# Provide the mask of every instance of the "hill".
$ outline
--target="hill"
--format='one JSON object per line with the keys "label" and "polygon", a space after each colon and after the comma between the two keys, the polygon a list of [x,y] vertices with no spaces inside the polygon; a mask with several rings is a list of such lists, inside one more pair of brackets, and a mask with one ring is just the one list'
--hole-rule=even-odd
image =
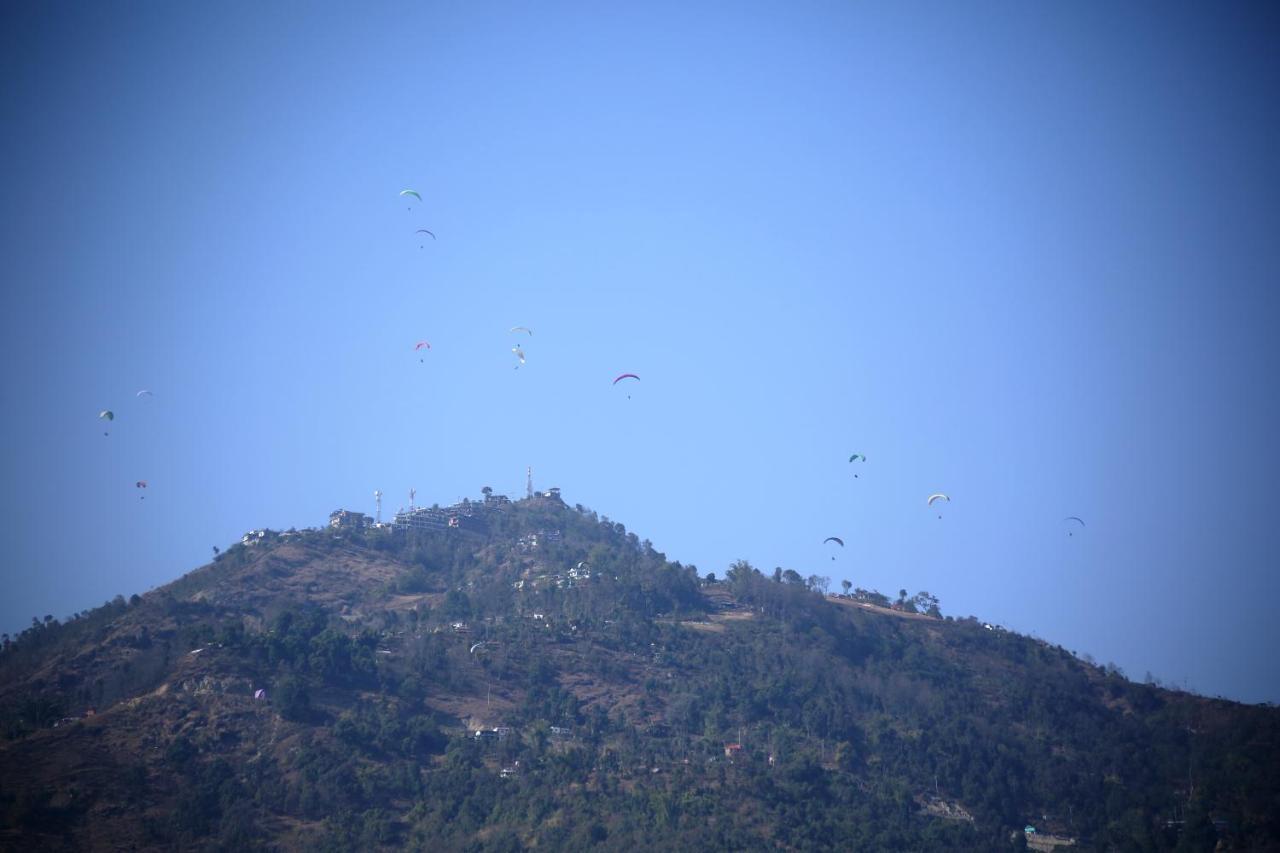
{"label": "hill", "polygon": [[423,511],[398,526],[255,534],[169,586],[60,621],[36,622],[0,655],[0,849],[612,849],[639,843],[657,849],[998,849],[1071,845],[1078,849],[1275,849],[1280,840],[1280,712],[1137,684],[1046,643],[968,620],[913,614],[816,591],[793,571],[765,575],[741,560],[712,583],[611,521],[549,495],[512,503],[486,495],[484,502]]}

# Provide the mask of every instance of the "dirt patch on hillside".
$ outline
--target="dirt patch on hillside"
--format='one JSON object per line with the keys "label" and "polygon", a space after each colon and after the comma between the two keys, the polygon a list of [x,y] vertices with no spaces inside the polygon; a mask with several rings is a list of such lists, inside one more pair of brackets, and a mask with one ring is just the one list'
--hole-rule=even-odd
{"label": "dirt patch on hillside", "polygon": [[854,608],[889,616],[910,620],[935,622],[939,621],[936,617],[932,617],[925,614],[892,609],[854,600],[829,595],[826,600],[839,605]]}

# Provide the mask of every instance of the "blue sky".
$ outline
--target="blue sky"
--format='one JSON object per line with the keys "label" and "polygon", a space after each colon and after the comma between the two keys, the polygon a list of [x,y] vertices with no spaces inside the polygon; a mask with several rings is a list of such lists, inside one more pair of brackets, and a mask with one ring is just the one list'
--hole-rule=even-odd
{"label": "blue sky", "polygon": [[[3,299],[5,556],[0,621],[6,631],[171,581],[250,528],[320,525],[337,506],[371,511],[375,487],[393,511],[416,486],[420,502],[449,502],[487,486],[519,496],[530,464],[536,481],[623,523],[673,558],[719,574],[737,557],[884,590],[932,591],[950,615],[974,614],[1162,680],[1249,701],[1280,701],[1275,523],[1280,202],[1279,17],[1267,4],[782,3],[454,4],[213,5],[44,3],[6,6],[0,26]],[[923,503],[934,490],[952,495],[939,520]],[[1083,516],[1088,528],[1068,538],[1065,515]],[[855,450],[869,458],[856,480],[846,459]],[[106,407],[118,414],[106,437],[95,414]],[[628,370],[643,377],[629,389],[609,383]],[[823,538],[846,540],[834,562]],[[529,362],[513,371],[517,341]]]}

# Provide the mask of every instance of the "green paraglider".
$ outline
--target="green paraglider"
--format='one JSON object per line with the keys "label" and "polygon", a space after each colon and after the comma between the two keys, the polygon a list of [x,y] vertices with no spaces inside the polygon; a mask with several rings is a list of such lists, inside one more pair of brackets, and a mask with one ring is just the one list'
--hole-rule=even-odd
{"label": "green paraglider", "polygon": [[[859,460],[864,463],[867,461],[865,455],[857,453],[853,453],[849,458],[849,464]],[[854,477],[858,478],[859,475],[855,472]]]}

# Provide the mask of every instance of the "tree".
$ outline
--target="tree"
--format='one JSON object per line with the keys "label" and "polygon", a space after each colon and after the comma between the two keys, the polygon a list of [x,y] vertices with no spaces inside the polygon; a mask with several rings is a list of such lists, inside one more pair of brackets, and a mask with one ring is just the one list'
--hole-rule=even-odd
{"label": "tree", "polygon": [[849,591],[852,585],[850,581],[846,579],[841,582],[844,592],[845,596],[849,596]]}
{"label": "tree", "polygon": [[471,602],[465,592],[458,590],[450,590],[446,595],[444,602],[444,610],[446,617],[453,619],[459,619],[463,620],[471,618],[472,614]]}
{"label": "tree", "polygon": [[916,610],[935,617],[941,617],[938,598],[924,590],[916,594],[912,601]]}
{"label": "tree", "polygon": [[278,684],[274,692],[273,700],[282,715],[285,719],[296,721],[304,721],[310,717],[311,708],[309,692],[305,683],[296,677],[287,677]]}

